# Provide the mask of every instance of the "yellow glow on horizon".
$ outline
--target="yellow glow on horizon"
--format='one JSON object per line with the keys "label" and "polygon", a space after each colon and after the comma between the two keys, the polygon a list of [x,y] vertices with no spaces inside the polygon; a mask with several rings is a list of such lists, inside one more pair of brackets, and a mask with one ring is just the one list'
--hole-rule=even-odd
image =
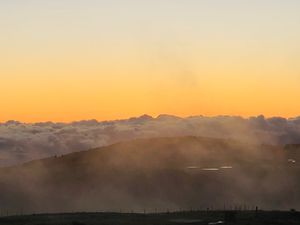
{"label": "yellow glow on horizon", "polygon": [[214,4],[209,1],[173,1],[163,0],[158,3],[154,1],[137,2],[132,0],[113,1],[118,4],[100,2],[87,0],[89,4],[84,1],[71,2],[67,0],[42,1],[38,3],[30,1],[27,5],[14,0],[9,3],[0,3],[0,24],[3,29],[0,38],[0,90],[1,102],[0,121],[17,120],[28,122],[47,121],[70,121],[87,119],[110,120],[148,114],[155,116],[162,114],[171,114],[180,116],[201,115],[211,116],[222,115],[238,115],[246,117],[263,114],[268,117],[274,116],[293,117],[300,115],[300,108],[298,102],[300,98],[300,44],[300,28],[299,3],[288,0],[283,3],[275,2],[271,4],[266,0],[241,3],[231,0]]}

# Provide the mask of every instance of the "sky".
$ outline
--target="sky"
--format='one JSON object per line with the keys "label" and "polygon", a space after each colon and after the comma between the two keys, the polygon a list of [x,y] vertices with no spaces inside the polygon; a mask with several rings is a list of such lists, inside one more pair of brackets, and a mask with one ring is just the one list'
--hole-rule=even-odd
{"label": "sky", "polygon": [[17,120],[26,122],[49,121],[69,121],[87,119],[107,120],[131,117],[147,113],[154,116],[161,114],[172,114],[180,116],[201,115],[209,116],[222,115],[240,115],[245,117],[262,114],[268,117],[274,116],[293,117],[300,115],[300,62],[300,1],[295,0],[127,0],[10,0],[0,2],[0,121]]}

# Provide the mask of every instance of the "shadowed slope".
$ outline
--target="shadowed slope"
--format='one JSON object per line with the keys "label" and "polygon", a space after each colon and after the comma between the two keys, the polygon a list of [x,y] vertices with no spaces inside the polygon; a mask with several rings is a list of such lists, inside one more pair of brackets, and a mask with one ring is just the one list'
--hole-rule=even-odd
{"label": "shadowed slope", "polygon": [[297,178],[299,174],[299,164],[290,162],[285,150],[277,147],[248,145],[230,140],[194,137],[179,137],[175,138],[165,138],[143,139],[120,143],[109,146],[59,157],[55,157],[31,162],[18,167],[4,168],[0,170],[0,202],[2,207],[11,211],[36,212],[119,210],[165,209],[218,207],[232,207],[236,204],[259,205],[263,207],[276,208],[297,207],[300,199],[299,190],[300,184]]}

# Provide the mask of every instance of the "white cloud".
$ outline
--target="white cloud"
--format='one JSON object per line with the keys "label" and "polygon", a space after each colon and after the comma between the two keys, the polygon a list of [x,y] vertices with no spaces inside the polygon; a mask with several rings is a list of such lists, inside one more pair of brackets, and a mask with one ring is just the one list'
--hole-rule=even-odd
{"label": "white cloud", "polygon": [[205,117],[201,116],[182,118],[172,116],[164,115],[154,118],[145,115],[140,117],[123,120],[109,121],[99,122],[95,120],[72,122],[74,123],[56,123],[48,122],[44,123],[26,124],[15,121],[10,121],[0,124],[0,166],[10,165],[20,163],[34,159],[80,151],[114,143],[120,141],[141,138],[168,136],[182,136],[187,135],[237,139],[244,142],[249,143],[285,144],[290,143],[300,143],[300,118],[287,119],[278,117],[266,119],[263,116],[253,117],[246,119],[239,117],[222,116],[216,117]]}

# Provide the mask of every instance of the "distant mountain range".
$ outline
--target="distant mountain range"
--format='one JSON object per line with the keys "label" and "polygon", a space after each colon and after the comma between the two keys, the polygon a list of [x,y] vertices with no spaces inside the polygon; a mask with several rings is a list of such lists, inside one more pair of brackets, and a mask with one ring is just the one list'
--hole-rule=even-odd
{"label": "distant mountain range", "polygon": [[246,207],[251,208],[256,206],[267,209],[279,209],[300,208],[299,158],[300,154],[299,146],[290,146],[286,148],[276,147],[270,145],[250,144],[228,139],[221,139],[186,136],[179,137],[140,139],[122,142],[100,148],[34,161],[18,166],[0,169],[0,207],[3,211],[28,213],[39,212],[93,211],[128,211],[159,210],[222,208]]}
{"label": "distant mountain range", "polygon": [[300,118],[295,118],[287,119],[278,117],[270,118],[266,118],[262,116],[246,118],[229,116],[208,117],[198,116],[183,118],[170,115],[161,115],[155,118],[147,115],[124,120],[106,121],[99,122],[95,120],[81,121],[70,123],[57,123],[51,122],[27,124],[15,121],[10,121],[0,124],[0,166],[14,165],[35,159],[43,158],[56,155],[61,155],[112,144],[117,142],[139,138],[170,137],[185,136],[189,135],[228,139],[232,139],[251,144],[269,144],[276,145],[295,144],[300,143]]}

